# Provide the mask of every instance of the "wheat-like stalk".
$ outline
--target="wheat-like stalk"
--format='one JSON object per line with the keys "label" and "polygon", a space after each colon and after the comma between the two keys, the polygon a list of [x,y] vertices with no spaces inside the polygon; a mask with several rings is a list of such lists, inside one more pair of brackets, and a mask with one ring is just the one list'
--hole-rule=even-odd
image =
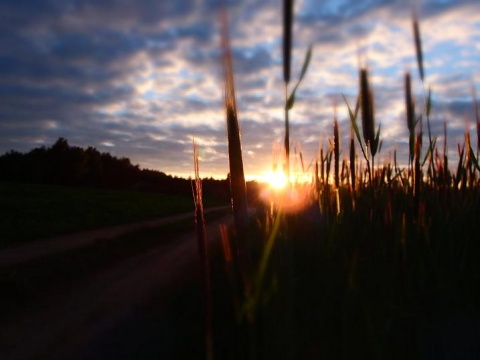
{"label": "wheat-like stalk", "polygon": [[349,158],[350,164],[351,188],[352,192],[352,200],[354,200],[356,196],[355,197],[356,187],[355,161],[356,155],[355,148],[354,131],[351,127],[350,144]]}
{"label": "wheat-like stalk", "polygon": [[287,86],[290,80],[291,64],[292,35],[293,11],[293,0],[284,0],[283,3],[283,71],[284,81]]}
{"label": "wheat-like stalk", "polygon": [[406,116],[407,122],[407,126],[409,133],[409,162],[412,163],[414,155],[415,133],[415,112],[414,114],[415,105],[414,100],[412,96],[411,85],[411,80],[410,73],[406,72],[404,78],[405,96]]}
{"label": "wheat-like stalk", "polygon": [[[366,151],[367,171],[368,171],[370,184],[373,188],[373,182],[374,160],[377,149],[377,146],[375,132],[373,94],[369,83],[368,72],[366,68],[362,68],[360,71],[360,104],[362,120],[362,129]],[[372,158],[372,164],[370,167],[370,155]]]}
{"label": "wheat-like stalk", "polygon": [[289,109],[287,105],[288,101],[288,85],[290,81],[291,65],[292,35],[293,9],[293,0],[284,0],[283,3],[283,72],[285,87],[285,136],[284,140],[285,154],[285,171],[287,179],[287,182],[290,182],[290,140],[289,117]]}
{"label": "wheat-like stalk", "polygon": [[414,38],[416,54],[419,73],[421,79],[423,83],[424,80],[424,73],[423,58],[422,45],[419,26],[418,18],[416,12],[414,11],[412,15],[412,23]]}
{"label": "wheat-like stalk", "polygon": [[444,121],[443,127],[444,131],[444,135],[443,154],[443,172],[444,184],[445,186],[449,186],[449,174],[448,161],[448,157],[447,152],[448,154],[447,141],[447,128],[446,121]]}
{"label": "wheat-like stalk", "polygon": [[420,131],[417,135],[415,144],[414,165],[414,179],[413,190],[414,202],[415,214],[417,215],[419,214],[420,200],[420,193],[422,178],[422,173],[420,165],[420,156],[422,144],[422,132]]}
{"label": "wheat-like stalk", "polygon": [[480,150],[480,116],[478,104],[475,87],[472,84],[472,93],[474,108],[474,115],[476,123],[477,137],[477,159],[478,157],[478,153]]}
{"label": "wheat-like stalk", "polygon": [[340,149],[339,132],[338,121],[335,113],[334,120],[334,179],[335,187],[338,189],[340,185],[339,172],[339,163]]}
{"label": "wheat-like stalk", "polygon": [[360,93],[361,103],[362,127],[364,140],[367,147],[371,150],[374,140],[374,115],[372,107],[372,94],[370,88],[368,77],[368,73],[366,68],[362,68],[360,71]]}
{"label": "wheat-like stalk", "polygon": [[[240,268],[240,272],[245,274],[249,261],[250,253],[246,234],[247,230],[248,212],[247,196],[242,154],[240,130],[237,112],[233,72],[233,68],[226,11],[222,11],[222,41],[224,80],[225,92],[224,99],[226,114],[230,179],[231,202],[233,210],[235,227],[237,234],[237,243],[232,245],[233,251],[234,261]],[[246,276],[243,276],[245,281]]]}
{"label": "wheat-like stalk", "polygon": [[205,339],[206,358],[209,360],[213,360],[213,314],[211,292],[210,271],[209,266],[207,241],[205,224],[203,203],[202,184],[199,172],[199,159],[198,146],[193,139],[193,149],[195,182],[194,189],[195,217],[197,240],[201,264],[203,285],[205,316],[205,329],[204,333]]}

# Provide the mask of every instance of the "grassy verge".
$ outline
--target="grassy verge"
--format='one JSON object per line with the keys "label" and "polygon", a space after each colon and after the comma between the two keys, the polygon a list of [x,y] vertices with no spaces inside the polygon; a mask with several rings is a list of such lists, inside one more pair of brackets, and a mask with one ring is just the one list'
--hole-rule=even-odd
{"label": "grassy verge", "polygon": [[[0,245],[23,242],[50,236],[107,226],[123,224],[192,211],[194,207],[191,197],[173,196],[163,194],[128,191],[118,191],[45,185],[0,183],[0,196],[2,200],[0,206]],[[207,202],[206,206],[220,204],[212,202]]]}

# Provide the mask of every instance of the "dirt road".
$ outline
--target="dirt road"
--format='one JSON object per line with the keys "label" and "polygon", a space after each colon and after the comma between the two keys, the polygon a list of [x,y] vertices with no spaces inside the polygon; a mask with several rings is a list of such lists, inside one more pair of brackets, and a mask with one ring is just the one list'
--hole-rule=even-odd
{"label": "dirt road", "polygon": [[[173,243],[161,244],[148,252],[129,259],[79,281],[48,301],[32,305],[0,328],[0,359],[7,360],[47,359],[154,359],[197,358],[202,345],[195,342],[201,329],[196,325],[184,326],[185,334],[178,334],[178,327],[172,325],[181,320],[187,325],[192,318],[192,324],[197,324],[202,315],[201,298],[188,307],[176,302],[179,292],[192,291],[192,296],[199,296],[198,276],[200,269],[195,234],[187,234]],[[233,219],[229,216],[208,224],[207,229],[208,239],[212,242],[218,239],[220,225],[230,225]],[[185,353],[180,356],[181,344],[175,343],[183,336],[185,340]],[[188,340],[188,332],[197,333]]]}
{"label": "dirt road", "polygon": [[[41,256],[59,253],[89,245],[98,239],[107,239],[117,237],[125,233],[147,228],[156,227],[166,224],[186,219],[193,219],[194,211],[190,212],[156,219],[143,221],[130,224],[95,229],[76,233],[57,236],[50,239],[44,239],[6,248],[0,249],[0,267],[28,261]],[[228,209],[228,206],[222,206],[205,209],[205,214],[216,211]]]}

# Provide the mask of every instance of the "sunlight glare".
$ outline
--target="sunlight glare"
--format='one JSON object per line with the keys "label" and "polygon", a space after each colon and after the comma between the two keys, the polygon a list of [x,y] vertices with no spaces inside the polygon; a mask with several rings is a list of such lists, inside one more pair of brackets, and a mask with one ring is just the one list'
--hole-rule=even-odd
{"label": "sunlight glare", "polygon": [[287,184],[287,180],[286,176],[284,172],[280,170],[277,171],[268,173],[264,177],[265,180],[272,188],[277,189],[281,189],[285,188]]}

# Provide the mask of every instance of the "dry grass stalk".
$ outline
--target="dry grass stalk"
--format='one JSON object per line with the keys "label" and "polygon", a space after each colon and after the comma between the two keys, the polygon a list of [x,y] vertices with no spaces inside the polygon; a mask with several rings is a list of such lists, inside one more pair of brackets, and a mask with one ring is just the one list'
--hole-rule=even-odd
{"label": "dry grass stalk", "polygon": [[447,139],[447,130],[446,121],[444,121],[444,138],[443,157],[443,165],[445,185],[449,187],[449,174],[448,161],[448,157],[447,152],[448,154]]}
{"label": "dry grass stalk", "polygon": [[290,81],[291,65],[292,34],[293,12],[293,0],[284,0],[283,5],[283,68],[285,87],[285,137],[284,141],[285,153],[285,171],[288,184],[290,181],[290,147],[289,124],[289,110],[287,106],[288,98],[288,85]]}
{"label": "dry grass stalk", "polygon": [[323,146],[320,150],[320,155],[321,173],[321,180],[324,185],[325,182],[325,159],[324,155]]}
{"label": "dry grass stalk", "polygon": [[412,98],[411,87],[411,77],[409,72],[405,73],[405,84],[406,104],[407,126],[409,131],[412,132],[414,131],[415,120],[414,119],[414,99]]}
{"label": "dry grass stalk", "polygon": [[[289,132],[289,114],[288,109],[285,109],[285,136],[284,140],[285,156],[285,172],[288,184],[289,182],[290,184],[290,142],[289,137],[290,139]],[[286,99],[287,97],[287,89],[285,93],[286,95]]]}
{"label": "dry grass stalk", "polygon": [[360,71],[360,104],[362,119],[362,130],[365,144],[366,152],[367,169],[369,176],[370,185],[373,190],[373,176],[369,158],[371,153],[372,159],[372,168],[374,168],[374,160],[376,149],[375,143],[374,122],[373,95],[369,84],[367,68],[362,68]]}
{"label": "dry grass stalk", "polygon": [[424,81],[424,75],[423,56],[421,39],[419,26],[418,19],[416,12],[413,12],[412,18],[412,22],[414,37],[414,38],[417,60],[418,67],[421,80]]}
{"label": "dry grass stalk", "polygon": [[359,190],[362,190],[364,185],[364,180],[365,182],[364,175],[365,171],[363,166],[363,162],[361,160],[358,169],[359,178],[357,182]]}
{"label": "dry grass stalk", "polygon": [[320,184],[319,171],[318,160],[316,160],[315,163],[315,173],[314,177],[315,181],[315,186],[317,197],[320,192]]}
{"label": "dry grass stalk", "polygon": [[338,121],[336,116],[336,112],[335,110],[334,123],[334,177],[335,187],[338,189],[340,185],[339,172],[339,158],[340,146]]}
{"label": "dry grass stalk", "polygon": [[209,360],[213,360],[213,314],[211,292],[210,273],[208,257],[208,252],[204,214],[203,204],[202,185],[199,173],[199,162],[198,147],[194,140],[193,143],[194,165],[195,181],[194,192],[195,214],[195,218],[198,246],[201,263],[201,267],[204,291],[205,325],[205,338],[206,358]]}
{"label": "dry grass stalk", "polygon": [[333,152],[332,150],[329,150],[326,156],[326,172],[325,176],[326,184],[330,183],[329,182],[330,172],[331,167],[331,163]]}
{"label": "dry grass stalk", "polygon": [[[430,121],[431,101],[431,92],[429,88],[428,95],[425,92],[425,84],[424,86],[425,114],[426,114],[429,145],[427,154],[429,157],[429,166],[428,171],[430,178],[434,180],[436,177],[436,173],[435,164],[432,158],[434,154],[435,141],[432,137]],[[415,10],[412,14],[412,23],[414,36],[415,48],[417,59],[417,61],[420,77],[423,84],[425,83],[425,76],[423,60],[423,55],[421,39],[418,18]]]}
{"label": "dry grass stalk", "polygon": [[472,94],[474,106],[474,115],[476,123],[477,137],[477,155],[480,150],[480,116],[477,98],[475,88],[476,87],[472,86]]}
{"label": "dry grass stalk", "polygon": [[370,88],[367,69],[364,68],[360,70],[360,86],[361,102],[360,102],[362,118],[362,127],[365,144],[369,147],[370,151],[373,144],[375,136],[374,131],[374,116],[372,106],[372,94]]}
{"label": "dry grass stalk", "polygon": [[305,173],[305,168],[304,164],[303,155],[300,145],[301,144],[298,144],[299,152],[300,163],[301,165],[302,173]]}
{"label": "dry grass stalk", "polygon": [[473,187],[474,173],[473,162],[474,155],[472,152],[471,142],[470,138],[470,134],[468,130],[466,130],[464,136],[465,136],[466,158],[466,170],[468,170],[468,183],[470,188]]}
{"label": "dry grass stalk", "polygon": [[411,90],[411,80],[410,73],[406,72],[405,75],[405,95],[406,109],[407,125],[409,132],[409,162],[412,163],[413,161],[414,152],[415,132],[415,120],[414,107],[415,105]]}
{"label": "dry grass stalk", "polygon": [[223,62],[225,90],[225,103],[227,127],[228,147],[230,174],[230,183],[231,199],[237,236],[237,242],[236,246],[232,246],[234,261],[236,256],[241,267],[240,272],[244,273],[249,262],[249,248],[246,235],[248,216],[246,187],[241,146],[240,130],[238,121],[234,85],[233,68],[226,11],[222,11],[222,40]]}
{"label": "dry grass stalk", "polygon": [[420,131],[416,138],[415,146],[414,167],[414,183],[413,190],[415,213],[417,215],[419,214],[420,198],[420,193],[422,178],[422,173],[420,165],[420,155],[422,144],[422,132]]}
{"label": "dry grass stalk", "polygon": [[341,209],[340,194],[338,187],[335,191],[335,197],[336,209],[336,213],[338,216],[341,212]]}
{"label": "dry grass stalk", "polygon": [[283,66],[284,80],[285,84],[288,84],[290,80],[291,64],[292,35],[293,11],[293,0],[284,0],[283,3]]}
{"label": "dry grass stalk", "polygon": [[351,183],[351,187],[353,198],[355,198],[356,184],[355,163],[355,156],[356,158],[355,149],[354,132],[352,127],[351,131],[350,142],[350,154],[349,152],[350,158],[349,157],[350,163],[350,169]]}
{"label": "dry grass stalk", "polygon": [[355,149],[355,136],[353,132],[353,128],[351,128],[350,131],[350,176],[351,182],[352,200],[353,208],[355,208],[356,186],[355,162],[355,156],[356,158]]}
{"label": "dry grass stalk", "polygon": [[393,152],[393,157],[395,173],[396,175],[399,174],[400,171],[398,166],[397,157],[397,150],[395,145]]}
{"label": "dry grass stalk", "polygon": [[444,121],[443,126],[444,137],[443,140],[443,156],[441,156],[437,148],[435,150],[435,164],[437,169],[438,175],[436,180],[439,188],[446,189],[451,186],[450,179],[451,181],[450,174],[448,167],[447,146],[447,132],[446,121]]}
{"label": "dry grass stalk", "polygon": [[477,111],[476,127],[477,133],[477,152],[479,152],[480,150],[480,118]]}
{"label": "dry grass stalk", "polygon": [[458,187],[463,176],[464,162],[464,158],[465,144],[461,147],[459,143],[457,143],[457,150],[459,155],[459,159],[456,173],[455,178],[455,188],[459,188]]}

